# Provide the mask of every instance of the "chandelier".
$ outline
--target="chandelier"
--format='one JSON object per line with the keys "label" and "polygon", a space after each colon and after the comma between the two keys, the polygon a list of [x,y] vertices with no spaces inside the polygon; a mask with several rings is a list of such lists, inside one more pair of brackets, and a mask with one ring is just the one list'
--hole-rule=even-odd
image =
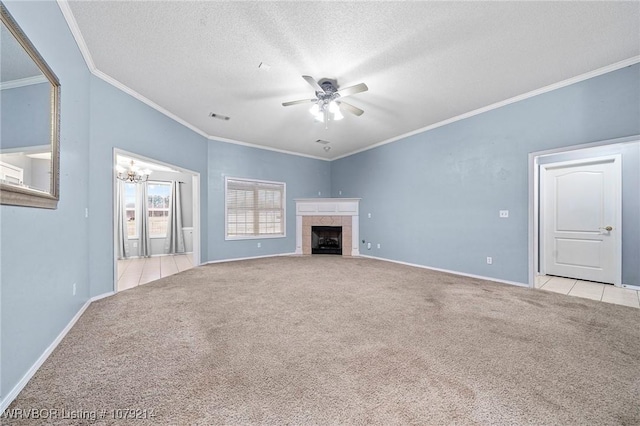
{"label": "chandelier", "polygon": [[126,168],[120,165],[116,165],[116,176],[117,178],[126,182],[137,183],[146,182],[152,170],[146,169],[141,170],[138,166],[135,165],[133,159],[130,163],[129,168]]}

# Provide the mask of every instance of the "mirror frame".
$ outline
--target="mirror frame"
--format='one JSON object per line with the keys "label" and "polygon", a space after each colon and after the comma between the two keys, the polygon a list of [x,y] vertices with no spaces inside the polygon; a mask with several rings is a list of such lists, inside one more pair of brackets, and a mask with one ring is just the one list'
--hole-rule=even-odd
{"label": "mirror frame", "polygon": [[59,199],[59,171],[60,151],[59,147],[60,135],[60,82],[25,34],[10,14],[4,4],[0,3],[0,16],[2,22],[39,68],[51,84],[50,99],[50,121],[51,131],[50,135],[51,155],[51,167],[50,192],[46,192],[0,183],[0,204],[41,208],[56,209]]}

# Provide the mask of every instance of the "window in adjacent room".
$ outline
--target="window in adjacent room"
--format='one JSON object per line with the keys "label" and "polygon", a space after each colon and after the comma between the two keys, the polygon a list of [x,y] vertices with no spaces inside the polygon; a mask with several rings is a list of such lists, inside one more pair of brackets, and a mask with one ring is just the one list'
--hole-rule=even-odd
{"label": "window in adjacent room", "polygon": [[147,207],[148,213],[149,235],[151,238],[166,237],[170,204],[171,192],[171,184],[167,182],[154,182],[150,181],[147,185]]}
{"label": "window in adjacent room", "polygon": [[285,183],[251,180],[247,179],[225,178],[226,220],[226,239],[285,237]]}
{"label": "window in adjacent room", "polygon": [[125,206],[127,225],[127,238],[134,239],[138,238],[137,225],[136,218],[138,217],[139,209],[138,211],[136,199],[138,199],[137,190],[138,185],[134,183],[124,183],[125,197]]}

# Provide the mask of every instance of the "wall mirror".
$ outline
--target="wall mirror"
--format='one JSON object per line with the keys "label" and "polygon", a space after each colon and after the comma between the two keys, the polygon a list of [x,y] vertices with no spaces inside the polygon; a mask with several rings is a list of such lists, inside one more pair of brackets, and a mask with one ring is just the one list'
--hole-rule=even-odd
{"label": "wall mirror", "polygon": [[0,37],[0,203],[14,205],[56,209],[59,198],[59,138],[60,82],[9,13],[4,4],[0,3],[1,24]]}

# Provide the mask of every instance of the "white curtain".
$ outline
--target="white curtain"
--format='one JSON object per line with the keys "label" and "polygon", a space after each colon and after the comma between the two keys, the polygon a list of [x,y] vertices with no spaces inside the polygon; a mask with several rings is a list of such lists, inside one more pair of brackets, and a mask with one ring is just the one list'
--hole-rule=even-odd
{"label": "white curtain", "polygon": [[179,182],[172,181],[167,230],[164,249],[167,254],[181,253],[185,252],[184,238],[182,230],[181,194],[180,186]]}
{"label": "white curtain", "polygon": [[118,180],[116,186],[116,212],[117,222],[118,258],[121,259],[129,257],[129,253],[127,225],[127,219],[125,207],[124,181]]}
{"label": "white curtain", "polygon": [[148,213],[148,190],[147,183],[145,182],[140,185],[140,192],[138,190],[140,210],[139,208],[140,216],[138,221],[139,235],[139,256],[144,257],[149,257],[151,253],[149,232]]}

